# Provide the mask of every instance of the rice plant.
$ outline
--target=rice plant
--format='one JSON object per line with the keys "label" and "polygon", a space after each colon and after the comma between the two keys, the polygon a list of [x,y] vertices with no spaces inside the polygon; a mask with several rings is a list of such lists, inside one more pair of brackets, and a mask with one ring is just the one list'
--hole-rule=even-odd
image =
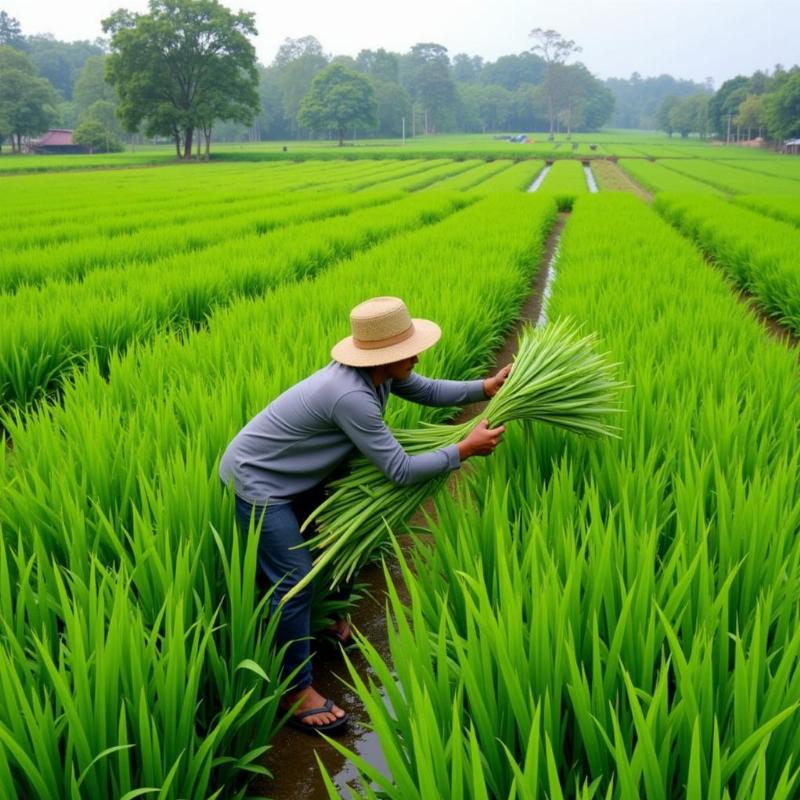
{"label": "rice plant", "polygon": [[800,452],[798,376],[794,354],[768,338],[696,251],[643,204],[624,194],[579,199],[564,234],[550,317],[576,316],[601,335],[633,389],[625,394],[622,438],[589,442],[542,425],[510,428],[507,442],[453,494],[439,494],[430,544],[420,540],[408,564],[397,548],[411,600],[407,608],[389,585],[391,667],[361,638],[371,677],[350,676],[365,703],[386,760],[388,775],[333,742],[355,765],[362,778],[354,796],[392,798],[639,798],[795,797],[799,789],[800,639],[797,626],[800,579]]}

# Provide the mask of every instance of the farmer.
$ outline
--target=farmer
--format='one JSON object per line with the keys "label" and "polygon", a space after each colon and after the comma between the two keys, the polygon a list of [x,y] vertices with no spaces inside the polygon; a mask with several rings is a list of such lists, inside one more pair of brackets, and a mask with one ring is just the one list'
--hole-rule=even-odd
{"label": "farmer", "polygon": [[[489,429],[485,419],[459,444],[417,455],[407,455],[382,419],[390,392],[410,401],[433,406],[452,406],[493,397],[508,376],[510,365],[488,379],[463,382],[427,379],[413,373],[419,354],[437,342],[442,332],[434,322],[411,318],[402,299],[378,296],[355,307],[350,316],[352,335],[336,344],[331,351],[333,361],[276,398],[236,435],[221,458],[220,478],[234,490],[238,523],[247,531],[252,517],[261,527],[258,558],[260,570],[274,590],[270,601],[274,611],[284,594],[311,570],[312,559],[300,531],[303,521],[323,499],[322,486],[336,467],[358,449],[394,483],[407,485],[453,470],[471,456],[492,454],[505,428]],[[288,643],[284,663],[285,675],[298,668],[293,689],[282,698],[283,709],[295,708],[288,724],[306,731],[339,732],[347,722],[347,713],[313,689],[309,638],[311,591],[308,587],[282,606],[277,631],[277,647]],[[338,619],[328,633],[347,644],[351,633],[346,619]]]}

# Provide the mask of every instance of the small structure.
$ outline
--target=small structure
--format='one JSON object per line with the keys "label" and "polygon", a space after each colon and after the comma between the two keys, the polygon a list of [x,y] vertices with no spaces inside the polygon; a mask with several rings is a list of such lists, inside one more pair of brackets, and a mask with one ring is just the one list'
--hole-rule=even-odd
{"label": "small structure", "polygon": [[85,146],[75,144],[73,138],[73,131],[66,129],[50,129],[40,139],[30,143],[29,148],[31,152],[45,154],[82,154],[90,152]]}
{"label": "small structure", "polygon": [[789,154],[800,155],[800,139],[789,139],[784,142],[783,152]]}

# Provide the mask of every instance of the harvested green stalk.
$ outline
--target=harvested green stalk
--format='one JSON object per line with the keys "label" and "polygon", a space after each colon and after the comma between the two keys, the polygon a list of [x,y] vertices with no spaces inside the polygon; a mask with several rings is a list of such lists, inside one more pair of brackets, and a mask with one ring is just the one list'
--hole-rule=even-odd
{"label": "harvested green stalk", "polygon": [[[525,327],[520,337],[518,351],[509,377],[482,414],[461,425],[428,424],[414,430],[397,430],[394,435],[407,452],[413,454],[439,449],[462,441],[482,419],[488,419],[492,428],[519,420],[546,422],[575,433],[598,437],[617,435],[618,429],[608,422],[609,416],[619,411],[619,391],[623,386],[614,376],[615,365],[595,350],[596,337],[592,335],[581,337],[574,323],[566,319],[542,328]],[[309,574],[283,597],[284,602],[308,585],[322,570],[330,568],[332,587],[352,577],[388,539],[388,531],[396,529],[416,511],[426,498],[436,493],[446,482],[447,474],[407,487],[396,485],[366,459],[361,457],[354,459],[349,475],[331,484],[332,494],[306,521],[304,529],[316,519],[318,532],[307,545],[320,551]]]}

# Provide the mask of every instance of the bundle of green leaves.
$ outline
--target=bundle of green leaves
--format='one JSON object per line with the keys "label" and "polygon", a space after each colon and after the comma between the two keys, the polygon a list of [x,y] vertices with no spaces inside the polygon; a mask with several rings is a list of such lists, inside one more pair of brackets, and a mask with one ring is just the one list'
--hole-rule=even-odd
{"label": "bundle of green leaves", "polygon": [[[620,409],[619,393],[623,385],[614,376],[616,366],[606,355],[597,352],[595,335],[581,336],[577,326],[568,318],[541,328],[524,327],[510,376],[482,413],[461,425],[427,424],[418,429],[394,431],[397,441],[412,455],[445,447],[461,442],[482,419],[488,419],[493,427],[517,421],[545,422],[578,434],[599,437],[616,435],[617,430],[608,419]],[[308,543],[311,548],[320,551],[309,574],[284,596],[284,601],[303,589],[325,569],[333,586],[350,579],[389,539],[389,532],[397,530],[423,503],[446,483],[447,474],[409,486],[395,485],[363,456],[353,460],[349,475],[331,483],[329,496],[306,521],[304,528],[316,521],[317,533]]]}

